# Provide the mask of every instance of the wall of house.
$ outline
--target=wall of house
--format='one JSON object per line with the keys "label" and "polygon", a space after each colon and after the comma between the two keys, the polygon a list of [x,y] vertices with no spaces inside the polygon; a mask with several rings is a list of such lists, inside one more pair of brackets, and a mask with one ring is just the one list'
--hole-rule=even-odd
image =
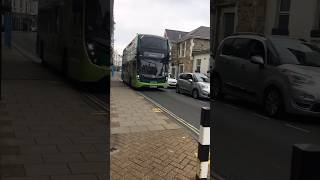
{"label": "wall of house", "polygon": [[[192,52],[190,48],[191,44],[192,44],[192,40],[190,39],[180,42],[181,43],[187,42],[186,43],[185,56],[180,56],[179,55],[177,64],[184,64],[184,72],[192,72],[193,66],[192,61],[192,57],[191,52]],[[178,45],[179,47],[179,44]]]}
{"label": "wall of house", "polygon": [[200,59],[201,60],[200,73],[207,75],[208,75],[207,71],[209,70],[210,59],[210,55],[209,53],[205,53],[205,54],[194,55],[193,58],[193,71],[191,72],[195,72],[196,70],[196,65],[197,59]]}
{"label": "wall of house", "polygon": [[306,1],[296,0],[291,0],[290,14],[289,27],[290,36],[296,36],[302,38],[309,39],[310,37],[310,32],[313,28],[316,22],[316,20],[317,0],[310,0]]}
{"label": "wall of house", "polygon": [[192,50],[194,51],[198,51],[210,49],[210,40],[198,39],[193,39],[193,45],[194,43],[193,48]]}
{"label": "wall of house", "polygon": [[[293,37],[302,38],[307,40],[311,40],[310,34],[311,30],[319,28],[317,24],[319,13],[317,0],[310,0],[306,1],[296,0],[291,0],[290,10],[289,25],[289,36]],[[265,24],[265,34],[271,35],[272,29],[278,27],[278,20],[279,8],[280,0],[275,0],[273,1],[268,1],[266,5],[267,9],[266,14],[267,18]]]}

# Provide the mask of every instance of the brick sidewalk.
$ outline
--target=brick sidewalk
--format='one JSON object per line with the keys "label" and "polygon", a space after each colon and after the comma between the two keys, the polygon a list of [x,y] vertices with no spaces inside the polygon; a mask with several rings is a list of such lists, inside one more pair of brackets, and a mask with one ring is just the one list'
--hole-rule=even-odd
{"label": "brick sidewalk", "polygon": [[197,149],[197,143],[185,130],[175,123],[175,120],[168,116],[145,99],[119,81],[119,78],[115,77],[111,83],[111,145],[114,149],[111,153],[111,179],[162,179],[166,180],[175,179],[194,179],[196,174],[197,166],[197,159],[196,155]]}
{"label": "brick sidewalk", "polygon": [[0,168],[1,180],[70,180],[74,179],[81,180],[105,180],[107,171],[106,160],[108,156],[106,154],[106,116],[96,115],[98,110],[86,103],[85,99],[80,92],[61,80],[61,79],[49,70],[19,54],[14,48],[10,49],[3,47],[3,99],[0,103],[0,160],[1,164]]}

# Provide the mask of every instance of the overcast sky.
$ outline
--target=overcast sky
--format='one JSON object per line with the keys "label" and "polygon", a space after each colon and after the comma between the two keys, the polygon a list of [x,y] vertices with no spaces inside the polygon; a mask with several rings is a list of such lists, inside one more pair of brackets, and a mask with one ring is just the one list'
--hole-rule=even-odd
{"label": "overcast sky", "polygon": [[200,26],[210,26],[210,0],[114,0],[114,11],[115,31],[115,49],[121,54],[126,45],[134,38],[137,33],[151,34],[163,36],[165,29],[170,29],[184,31],[190,31]]}

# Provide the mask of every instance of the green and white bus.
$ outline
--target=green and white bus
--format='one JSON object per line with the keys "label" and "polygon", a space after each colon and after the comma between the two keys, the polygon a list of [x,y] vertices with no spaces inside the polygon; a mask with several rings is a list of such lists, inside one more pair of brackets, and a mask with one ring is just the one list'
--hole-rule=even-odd
{"label": "green and white bus", "polygon": [[37,47],[37,52],[42,62],[60,71],[69,78],[83,82],[105,82],[109,76],[107,69],[110,64],[110,47],[107,34],[109,25],[110,17],[107,17],[110,12],[106,0],[39,0]]}
{"label": "green and white bus", "polygon": [[131,86],[135,88],[149,87],[154,88],[168,88],[167,79],[168,74],[169,52],[169,47],[168,40],[160,36],[151,35],[143,34],[138,34],[124,50],[122,60],[122,72],[121,76],[123,81]]}

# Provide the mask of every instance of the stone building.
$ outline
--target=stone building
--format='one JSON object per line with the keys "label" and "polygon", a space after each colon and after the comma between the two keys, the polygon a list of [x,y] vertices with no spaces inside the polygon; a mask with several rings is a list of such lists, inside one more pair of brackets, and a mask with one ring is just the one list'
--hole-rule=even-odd
{"label": "stone building", "polygon": [[193,52],[197,52],[210,49],[210,27],[200,26],[200,27],[190,32],[177,32],[178,38],[173,41],[171,36],[170,38],[170,31],[168,35],[167,29],[164,36],[168,38],[170,42],[175,42],[172,44],[174,44],[171,48],[171,53],[170,70],[169,72],[176,77],[181,73],[186,72],[193,72],[194,68],[193,67]]}
{"label": "stone building", "polygon": [[169,68],[169,73],[170,73],[175,76],[177,75],[177,69],[176,64],[178,64],[178,43],[181,38],[189,32],[178,31],[176,30],[165,29],[164,37],[168,39],[169,41],[170,51]]}
{"label": "stone building", "polygon": [[12,29],[15,31],[31,31],[32,27],[36,27],[37,25],[38,5],[38,0],[11,0],[12,20]]}
{"label": "stone building", "polygon": [[310,0],[306,1],[296,0],[274,0],[270,1],[266,0],[216,0],[211,3],[211,24],[215,33],[214,40],[215,41],[214,45],[215,49],[218,43],[225,37],[235,32],[253,32],[262,33],[266,35],[280,35],[301,38],[315,43],[319,43],[320,31],[320,0]]}

